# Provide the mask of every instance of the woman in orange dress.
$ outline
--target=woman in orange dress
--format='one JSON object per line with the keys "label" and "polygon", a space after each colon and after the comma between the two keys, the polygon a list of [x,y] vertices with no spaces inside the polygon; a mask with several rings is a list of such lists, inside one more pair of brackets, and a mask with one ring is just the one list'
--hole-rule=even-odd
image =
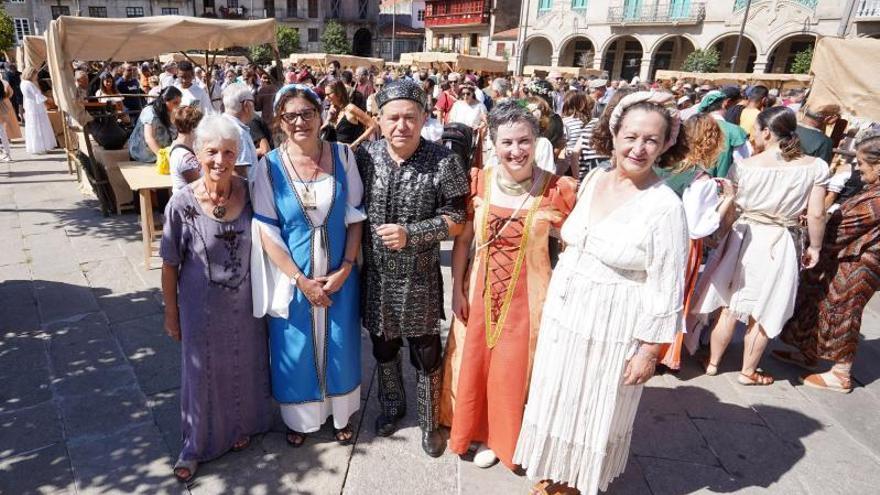
{"label": "woman in orange dress", "polygon": [[10,99],[13,95],[13,91],[9,83],[2,78],[3,94],[0,98],[0,125],[4,126],[7,135],[9,139],[21,139],[22,137],[20,125],[16,117],[15,112]]}
{"label": "woman in orange dress", "polygon": [[[479,467],[489,467],[499,459],[510,469],[515,469],[512,459],[520,429],[543,304],[551,274],[547,240],[551,228],[559,228],[573,207],[576,195],[576,180],[568,177],[557,177],[535,166],[535,144],[539,134],[539,122],[526,110],[513,101],[498,104],[489,117],[489,129],[499,164],[472,171],[468,222],[463,233],[456,238],[453,250],[453,309],[456,316],[448,341],[444,375],[445,390],[441,402],[441,419],[451,426],[449,449],[459,454],[466,454],[472,442],[482,443],[473,460]],[[473,260],[468,260],[473,246]]]}

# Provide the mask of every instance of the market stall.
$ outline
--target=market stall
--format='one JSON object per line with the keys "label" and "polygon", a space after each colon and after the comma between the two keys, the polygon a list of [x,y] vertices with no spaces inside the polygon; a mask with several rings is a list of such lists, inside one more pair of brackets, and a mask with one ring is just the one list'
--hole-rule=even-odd
{"label": "market stall", "polygon": [[32,67],[38,70],[43,68],[47,60],[47,48],[45,36],[33,36],[29,35],[24,37],[21,47],[22,52],[20,62],[24,64],[20,69]]}
{"label": "market stall", "polygon": [[811,66],[813,81],[807,102],[824,105],[829,104],[836,104],[840,106],[842,114],[848,117],[868,121],[880,122],[880,83],[876,71],[880,66],[880,40],[867,38],[847,39],[821,38],[816,45]]}
{"label": "market stall", "polygon": [[333,61],[339,62],[340,66],[353,68],[361,66],[368,67],[382,68],[386,65],[384,59],[380,58],[322,53],[299,53],[291,54],[284,62],[288,64],[308,65],[314,67],[327,67]]}
{"label": "market stall", "polygon": [[220,55],[201,53],[189,53],[176,52],[172,53],[165,53],[157,57],[162,64],[173,62],[180,62],[186,60],[194,61],[200,65],[205,64],[206,57],[209,64],[217,63],[218,64],[233,63],[239,65],[246,65],[251,62],[244,56],[236,55],[218,54]]}
{"label": "market stall", "polygon": [[433,68],[459,72],[470,70],[477,73],[496,74],[506,74],[508,70],[508,62],[504,60],[453,53],[437,52],[414,52],[400,54],[400,64],[407,67],[414,66],[425,69]]}
{"label": "market stall", "polygon": [[735,84],[762,85],[772,88],[782,89],[803,88],[809,87],[812,79],[810,75],[800,74],[749,73],[700,73],[664,70],[657,70],[655,80],[659,81],[677,79],[675,80],[699,84],[705,83],[716,84]]}
{"label": "market stall", "polygon": [[541,72],[545,73],[558,72],[567,77],[588,77],[592,76],[599,77],[607,77],[607,71],[595,69],[579,67],[559,66],[546,66],[528,65],[523,68],[523,75],[532,76]]}

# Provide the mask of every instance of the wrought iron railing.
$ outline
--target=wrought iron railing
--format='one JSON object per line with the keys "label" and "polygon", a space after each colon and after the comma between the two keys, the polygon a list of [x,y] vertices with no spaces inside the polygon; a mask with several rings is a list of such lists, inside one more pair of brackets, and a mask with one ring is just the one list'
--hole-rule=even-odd
{"label": "wrought iron railing", "polygon": [[856,17],[859,18],[867,17],[870,18],[880,18],[880,0],[861,0],[859,3],[858,8],[856,12]]}
{"label": "wrought iron railing", "polygon": [[627,2],[623,5],[610,7],[608,17],[609,23],[644,24],[675,23],[692,23],[701,22],[705,17],[705,3],[699,2],[682,1],[665,3],[643,3],[639,1]]}

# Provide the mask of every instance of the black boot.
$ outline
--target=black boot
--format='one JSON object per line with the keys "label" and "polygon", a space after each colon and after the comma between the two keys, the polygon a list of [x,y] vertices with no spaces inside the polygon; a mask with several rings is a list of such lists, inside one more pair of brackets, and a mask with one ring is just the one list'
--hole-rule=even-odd
{"label": "black boot", "polygon": [[438,427],[442,369],[438,369],[428,374],[418,373],[417,399],[418,405],[419,424],[422,431],[422,447],[429,456],[438,457],[443,454],[446,446],[445,440],[440,432]]}
{"label": "black boot", "polygon": [[406,399],[403,384],[400,355],[385,363],[378,363],[377,369],[378,377],[378,398],[381,411],[375,422],[376,434],[383,437],[392,435],[397,429],[397,421],[405,416],[406,410]]}

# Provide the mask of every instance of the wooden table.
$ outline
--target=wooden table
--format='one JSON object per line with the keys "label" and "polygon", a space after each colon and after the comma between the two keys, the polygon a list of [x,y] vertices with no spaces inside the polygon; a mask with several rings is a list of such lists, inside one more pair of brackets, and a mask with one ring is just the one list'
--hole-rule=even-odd
{"label": "wooden table", "polygon": [[131,189],[139,192],[141,224],[146,268],[151,269],[151,260],[153,253],[152,242],[162,236],[155,228],[152,210],[153,205],[151,193],[156,190],[163,189],[170,189],[173,181],[169,175],[161,175],[157,173],[155,165],[129,161],[129,162],[118,162],[119,169]]}

